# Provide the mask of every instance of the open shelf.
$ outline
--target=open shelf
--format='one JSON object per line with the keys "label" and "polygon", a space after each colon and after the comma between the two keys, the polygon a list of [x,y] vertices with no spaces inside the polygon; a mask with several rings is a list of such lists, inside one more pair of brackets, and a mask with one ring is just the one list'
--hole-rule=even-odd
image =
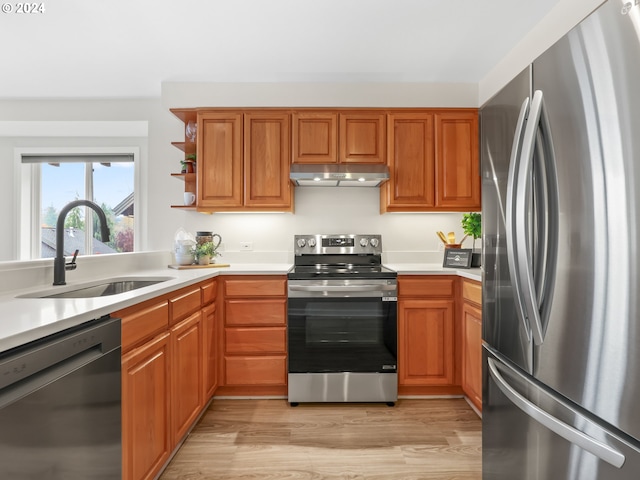
{"label": "open shelf", "polygon": [[186,125],[190,121],[197,121],[197,108],[173,108],[169,110]]}
{"label": "open shelf", "polygon": [[185,181],[186,182],[195,182],[196,178],[196,174],[194,173],[171,173],[172,177],[181,179]]}
{"label": "open shelf", "polygon": [[171,142],[172,145],[187,154],[195,153],[196,151],[196,143],[194,142],[187,141],[183,141],[181,142]]}

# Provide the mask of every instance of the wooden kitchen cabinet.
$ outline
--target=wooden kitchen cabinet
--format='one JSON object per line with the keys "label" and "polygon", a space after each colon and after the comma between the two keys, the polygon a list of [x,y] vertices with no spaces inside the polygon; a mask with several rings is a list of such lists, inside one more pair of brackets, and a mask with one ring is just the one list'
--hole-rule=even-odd
{"label": "wooden kitchen cabinet", "polygon": [[239,208],[243,206],[244,185],[242,112],[225,112],[215,113],[214,112],[198,112],[197,119],[198,130],[197,149],[197,198],[196,202],[199,209],[212,209]]}
{"label": "wooden kitchen cabinet", "polygon": [[481,209],[478,123],[477,112],[443,112],[435,114],[435,147],[436,169],[436,205],[444,209],[477,211]]}
{"label": "wooden kitchen cabinet", "polygon": [[404,395],[460,394],[461,390],[458,381],[455,359],[455,301],[457,278],[452,276],[428,276],[400,275],[398,279],[398,372],[399,394]]}
{"label": "wooden kitchen cabinet", "polygon": [[293,191],[289,177],[290,155],[290,115],[285,112],[246,112],[244,116],[244,206],[265,209],[274,209],[280,211],[291,211],[293,203]]}
{"label": "wooden kitchen cabinet", "polygon": [[330,111],[297,111],[292,113],[292,163],[309,164],[317,164],[338,163],[338,113]]}
{"label": "wooden kitchen cabinet", "polygon": [[384,164],[386,160],[386,121],[384,112],[359,112],[355,113],[340,113],[339,118],[339,157],[341,163],[349,163]]}
{"label": "wooden kitchen cabinet", "polygon": [[477,211],[481,209],[478,139],[478,122],[477,109],[425,109],[408,111],[391,111],[388,117],[388,149],[387,160],[390,170],[390,180],[381,186],[381,212],[432,211]]}
{"label": "wooden kitchen cabinet", "polygon": [[114,317],[122,317],[122,426],[123,478],[127,480],[143,480],[155,478],[174,450],[195,422],[217,386],[217,355],[221,354],[217,344],[219,337],[215,311],[217,280],[208,280],[155,298],[113,313]]}
{"label": "wooden kitchen cabinet", "polygon": [[401,355],[398,368],[400,386],[427,386],[450,385],[454,384],[454,357],[453,353],[454,343],[453,331],[454,325],[454,302],[447,300],[424,300],[413,299],[399,301],[399,351]]}
{"label": "wooden kitchen cabinet", "polygon": [[351,163],[384,164],[386,160],[386,119],[383,111],[371,111],[366,109],[345,111],[328,110],[296,110],[292,116],[292,146],[293,150],[292,163],[318,164],[335,163]]}
{"label": "wooden kitchen cabinet", "polygon": [[481,284],[464,278],[462,282],[462,331],[462,388],[469,399],[478,410],[482,411],[482,323],[481,300]]}
{"label": "wooden kitchen cabinet", "polygon": [[201,311],[194,313],[176,325],[171,330],[171,375],[172,437],[174,446],[182,439],[197,418],[203,405],[203,393],[204,387],[202,381],[203,376],[202,369],[203,349]]}
{"label": "wooden kitchen cabinet", "polygon": [[225,395],[271,394],[282,395],[286,394],[287,375],[286,364],[286,276],[239,276],[224,279],[224,338],[223,383],[219,390]]}
{"label": "wooden kitchen cabinet", "polygon": [[170,375],[169,334],[165,332],[125,355],[122,360],[122,410],[123,480],[144,480],[153,479],[168,459],[173,447],[169,425],[170,400],[169,395]]}
{"label": "wooden kitchen cabinet", "polygon": [[388,116],[388,163],[390,174],[390,180],[381,186],[381,191],[383,211],[409,211],[435,207],[435,182],[434,139],[433,114],[427,113],[395,113]]}
{"label": "wooden kitchen cabinet", "polygon": [[215,111],[203,110],[198,112],[197,171],[197,208],[201,211],[227,211],[262,210],[291,211],[293,207],[293,193],[289,177],[290,151],[290,115],[285,111],[259,111],[229,110]]}
{"label": "wooden kitchen cabinet", "polygon": [[217,291],[217,280],[201,286],[202,294],[202,302],[204,306],[202,309],[203,359],[202,367],[204,392],[204,403],[208,402],[213,396],[218,385],[218,356],[220,351],[219,342],[218,326],[215,300]]}

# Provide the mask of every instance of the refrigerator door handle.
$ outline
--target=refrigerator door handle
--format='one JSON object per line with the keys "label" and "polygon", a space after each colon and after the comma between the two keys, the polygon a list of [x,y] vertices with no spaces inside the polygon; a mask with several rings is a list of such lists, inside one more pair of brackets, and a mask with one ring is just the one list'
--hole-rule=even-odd
{"label": "refrigerator door handle", "polygon": [[522,145],[523,134],[527,117],[529,113],[530,100],[528,96],[522,104],[518,118],[512,146],[508,173],[506,203],[506,216],[505,221],[507,256],[509,271],[511,279],[515,304],[518,311],[518,316],[523,324],[527,336],[530,340],[531,330],[528,324],[524,301],[522,297],[520,283],[520,268],[518,264],[518,246],[515,235],[515,224],[518,213],[515,207],[515,200],[519,193],[517,180],[520,167],[520,156]]}
{"label": "refrigerator door handle", "polygon": [[[538,303],[538,294],[535,289],[534,278],[529,252],[529,216],[530,198],[529,191],[533,182],[533,164],[538,135],[538,130],[541,124],[541,118],[546,118],[543,114],[543,93],[539,90],[534,93],[529,116],[524,134],[522,150],[520,154],[519,166],[516,175],[517,194],[514,198],[514,211],[513,218],[515,230],[512,234],[515,236],[517,276],[524,305],[525,316],[530,326],[535,345],[541,345],[544,341],[544,331]],[[550,304],[550,297],[546,297],[547,308]],[[543,128],[548,128],[547,122],[543,122]],[[550,294],[548,285],[545,290]],[[549,308],[544,309],[548,314]],[[543,243],[547,245],[547,238]],[[540,254],[546,255],[547,251]],[[551,231],[556,232],[557,228]],[[548,267],[549,262],[545,262]]]}
{"label": "refrigerator door handle", "polygon": [[516,406],[526,414],[550,430],[572,443],[595,455],[602,460],[617,468],[621,468],[625,462],[626,458],[622,453],[563,422],[548,413],[518,393],[504,378],[498,370],[499,368],[494,360],[490,358],[487,361],[490,374],[498,387],[505,396]]}

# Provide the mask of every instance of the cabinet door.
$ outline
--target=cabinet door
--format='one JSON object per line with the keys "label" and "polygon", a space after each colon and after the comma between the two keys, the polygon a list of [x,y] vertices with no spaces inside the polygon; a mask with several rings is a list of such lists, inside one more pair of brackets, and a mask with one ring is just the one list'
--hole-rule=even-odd
{"label": "cabinet door", "polygon": [[202,333],[201,312],[197,311],[171,329],[171,377],[172,381],[171,392],[173,443],[177,444],[185,434],[198,415],[203,404],[202,365]]}
{"label": "cabinet door", "polygon": [[216,304],[210,304],[203,308],[202,313],[203,351],[203,364],[202,369],[203,373],[204,399],[205,403],[212,397],[218,384],[217,370],[218,366],[217,358],[218,352],[218,340],[216,316]]}
{"label": "cabinet door", "polygon": [[338,127],[338,113],[322,112],[295,112],[292,116],[292,146],[293,150],[292,163],[311,164],[338,163],[337,149]]}
{"label": "cabinet door", "polygon": [[446,112],[435,114],[436,168],[436,203],[438,207],[449,208],[456,210],[481,210],[478,141],[478,121],[477,112]]}
{"label": "cabinet door", "polygon": [[241,207],[243,200],[242,125],[242,115],[238,113],[209,113],[203,112],[198,114],[197,145],[197,206],[207,208],[221,208]]}
{"label": "cabinet door", "polygon": [[386,154],[385,149],[386,141],[385,134],[386,130],[385,123],[385,115],[381,113],[355,113],[351,114],[339,114],[339,121],[340,126],[339,139],[339,161],[343,163],[377,163],[384,164],[386,161]]}
{"label": "cabinet door", "polygon": [[167,460],[172,450],[169,416],[170,403],[169,398],[170,372],[169,363],[169,333],[164,333],[133,350],[122,358],[122,398],[123,480],[140,480],[153,479],[157,473]]}
{"label": "cabinet door", "polygon": [[274,208],[280,210],[290,210],[292,206],[292,189],[289,177],[290,153],[290,118],[288,113],[247,113],[244,117],[244,130],[245,206],[252,207]]}
{"label": "cabinet door", "polygon": [[453,333],[454,311],[454,302],[445,300],[419,300],[402,300],[398,301],[399,325],[399,362],[398,366],[399,380],[399,386],[426,386],[451,385],[454,381],[454,337]]}
{"label": "cabinet door", "polygon": [[381,186],[382,204],[382,211],[419,211],[435,207],[434,152],[434,136],[433,114],[425,113],[400,113],[388,115],[388,162],[390,173],[390,180]]}
{"label": "cabinet door", "polygon": [[462,348],[462,386],[465,393],[474,405],[480,410],[482,409],[482,331],[481,310],[464,302],[462,309],[462,323],[463,335],[462,339],[463,343]]}

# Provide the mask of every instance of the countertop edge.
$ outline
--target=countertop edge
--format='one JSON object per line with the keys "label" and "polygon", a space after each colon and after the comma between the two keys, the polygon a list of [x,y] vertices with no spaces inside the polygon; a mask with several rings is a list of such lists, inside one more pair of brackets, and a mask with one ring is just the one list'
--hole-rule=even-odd
{"label": "countertop edge", "polygon": [[[291,266],[290,264],[233,264],[229,267],[176,270],[167,267],[123,273],[122,277],[131,276],[172,276],[174,279],[127,293],[112,296],[89,299],[34,299],[16,298],[16,296],[42,290],[43,286],[0,295],[0,303],[6,323],[0,325],[0,353],[30,342],[101,317],[145,301],[221,275],[286,275]],[[477,281],[482,281],[482,269],[447,269],[435,264],[386,264],[400,275],[455,275]]]}

